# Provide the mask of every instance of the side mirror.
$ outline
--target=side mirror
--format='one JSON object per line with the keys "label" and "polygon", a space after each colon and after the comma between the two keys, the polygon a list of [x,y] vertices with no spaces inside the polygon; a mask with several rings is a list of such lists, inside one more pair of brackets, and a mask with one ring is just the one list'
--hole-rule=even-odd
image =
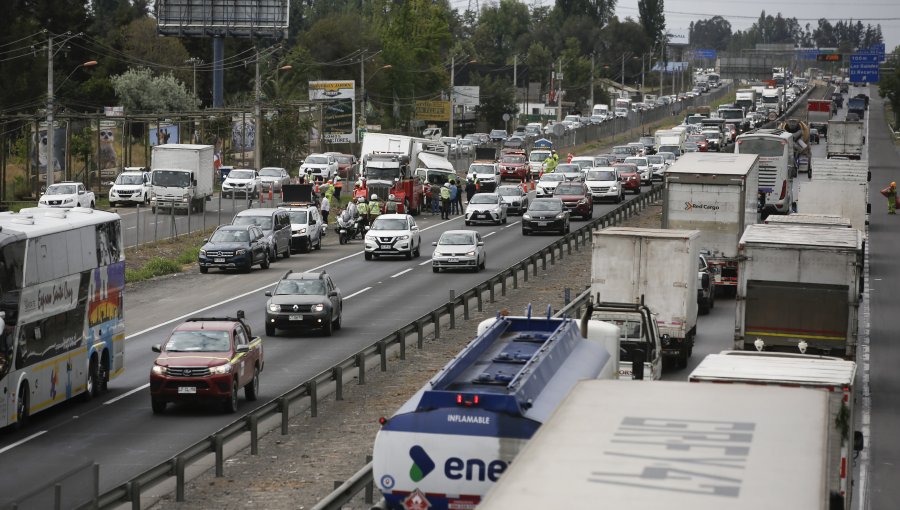
{"label": "side mirror", "polygon": [[434,240],[431,244],[436,247],[439,244],[435,241]]}
{"label": "side mirror", "polygon": [[161,353],[161,345],[157,344],[153,345],[152,344],[151,351],[157,353]]}
{"label": "side mirror", "polygon": [[477,244],[477,246],[484,246],[484,242],[483,241],[479,241]]}
{"label": "side mirror", "polygon": [[862,431],[854,431],[853,448],[854,452],[860,452],[864,447],[864,437]]}
{"label": "side mirror", "polygon": [[249,352],[250,348],[249,345],[244,344],[246,345],[240,345],[236,348],[236,352],[239,353],[245,353]]}
{"label": "side mirror", "polygon": [[272,296],[272,292],[270,291],[266,291],[264,294],[265,296],[270,297]]}
{"label": "side mirror", "polygon": [[328,297],[336,297],[338,296],[338,292],[335,290],[333,290],[328,293]]}
{"label": "side mirror", "polygon": [[203,242],[206,243],[210,242],[209,241],[209,238],[204,238]]}

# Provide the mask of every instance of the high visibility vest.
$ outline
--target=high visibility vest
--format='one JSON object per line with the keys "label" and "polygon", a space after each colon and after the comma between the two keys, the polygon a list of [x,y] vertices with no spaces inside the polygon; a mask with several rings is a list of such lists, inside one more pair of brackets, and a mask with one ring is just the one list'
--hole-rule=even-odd
{"label": "high visibility vest", "polygon": [[441,190],[440,194],[442,200],[449,200],[451,195],[450,189],[446,187],[442,187]]}
{"label": "high visibility vest", "polygon": [[376,201],[371,201],[368,205],[368,212],[370,216],[375,217],[381,214],[381,204]]}

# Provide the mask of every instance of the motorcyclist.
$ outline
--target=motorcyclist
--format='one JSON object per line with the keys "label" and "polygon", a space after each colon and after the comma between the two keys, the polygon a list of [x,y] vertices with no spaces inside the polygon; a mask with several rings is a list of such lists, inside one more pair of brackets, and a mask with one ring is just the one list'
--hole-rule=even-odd
{"label": "motorcyclist", "polygon": [[369,205],[365,201],[365,197],[361,196],[357,199],[357,208],[359,219],[360,229],[365,231],[365,227],[369,225]]}

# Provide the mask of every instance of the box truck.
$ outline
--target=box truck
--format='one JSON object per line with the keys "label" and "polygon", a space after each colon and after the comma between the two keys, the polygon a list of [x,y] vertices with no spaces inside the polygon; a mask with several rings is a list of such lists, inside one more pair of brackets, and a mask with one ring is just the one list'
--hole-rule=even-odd
{"label": "box truck", "polygon": [[214,166],[214,147],[209,145],[179,144],[161,144],[153,147],[151,155],[151,192],[150,201],[151,209],[154,213],[159,209],[171,209],[198,212],[204,211],[206,202],[213,196]]}
{"label": "box truck", "polygon": [[863,237],[860,231],[826,226],[757,224],[748,226],[740,242],[740,261],[735,320],[735,349],[751,350],[806,351],[855,359],[858,328],[858,310],[862,289]]}
{"label": "box truck", "polygon": [[828,121],[826,150],[828,158],[837,157],[845,157],[851,159],[861,159],[865,142],[865,127],[862,121],[834,120]]}
{"label": "box truck", "polygon": [[837,215],[848,219],[855,228],[866,234],[867,215],[870,211],[868,181],[872,178],[866,161],[823,159],[812,159],[813,171],[811,181],[805,182],[801,188],[801,194],[798,200],[798,211],[805,213]]}
{"label": "box truck", "polygon": [[683,156],[667,169],[664,180],[662,229],[700,230],[699,248],[705,253],[716,287],[733,289],[737,286],[738,270],[738,243],[747,225],[758,223],[758,156],[752,154],[706,153],[690,153]]}

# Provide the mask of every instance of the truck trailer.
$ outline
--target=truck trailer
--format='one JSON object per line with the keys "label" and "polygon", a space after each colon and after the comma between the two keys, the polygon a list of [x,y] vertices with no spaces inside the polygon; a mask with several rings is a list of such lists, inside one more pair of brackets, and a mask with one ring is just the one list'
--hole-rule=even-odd
{"label": "truck trailer", "polygon": [[862,121],[838,120],[830,120],[828,123],[828,130],[826,150],[828,158],[837,157],[845,157],[851,159],[861,159],[865,142],[865,127]]}
{"label": "truck trailer", "polygon": [[689,153],[681,157],[666,171],[663,193],[662,229],[700,230],[699,248],[705,252],[716,287],[736,288],[738,279],[738,243],[747,225],[758,223],[758,156],[754,154],[706,153]]}
{"label": "truck trailer", "polygon": [[849,219],[852,226],[866,234],[867,216],[871,209],[869,202],[869,183],[871,176],[866,159],[861,161],[828,159],[814,159],[812,162],[813,172],[811,180],[803,184],[801,195],[798,201],[798,211],[805,213],[837,215]]}
{"label": "truck trailer", "polygon": [[863,238],[861,231],[825,226],[760,224],[748,226],[740,242],[740,257],[739,280],[736,302],[734,348],[740,350],[769,350],[793,352],[811,352],[854,359],[856,354],[858,327],[858,309],[862,290]]}
{"label": "truck trailer", "polygon": [[740,510],[785,509],[827,510],[829,502],[826,480],[828,431],[830,427],[828,392],[820,389],[675,382],[658,382],[651,385],[624,384],[618,381],[581,381],[526,446],[484,500],[477,510],[565,509],[586,510],[623,506],[631,510]]}
{"label": "truck trailer", "polygon": [[697,272],[700,250],[700,231],[694,230],[655,229],[623,227],[610,227],[593,233],[592,252],[591,295],[596,296],[603,301],[644,304],[653,312],[661,335],[665,335],[662,344],[662,355],[674,359],[679,367],[685,367],[691,354],[696,330],[698,311],[697,288]]}

